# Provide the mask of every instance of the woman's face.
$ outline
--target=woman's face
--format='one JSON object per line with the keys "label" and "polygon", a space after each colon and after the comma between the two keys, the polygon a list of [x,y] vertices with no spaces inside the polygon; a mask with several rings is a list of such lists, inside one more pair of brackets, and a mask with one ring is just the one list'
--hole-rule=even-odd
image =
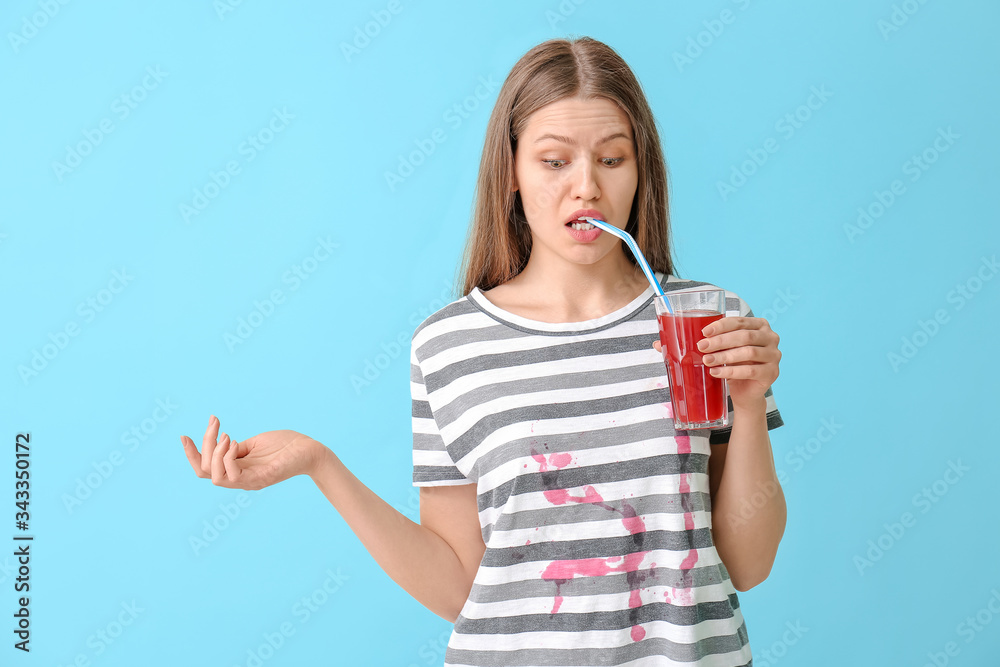
{"label": "woman's face", "polygon": [[600,98],[587,101],[574,97],[557,101],[543,107],[529,116],[525,131],[518,139],[514,157],[515,189],[519,190],[526,218],[532,234],[532,252],[553,253],[574,262],[594,263],[622,243],[607,232],[575,233],[567,224],[581,209],[592,209],[592,215],[622,229],[626,226],[637,187],[638,175],[633,136],[628,116],[611,100]]}

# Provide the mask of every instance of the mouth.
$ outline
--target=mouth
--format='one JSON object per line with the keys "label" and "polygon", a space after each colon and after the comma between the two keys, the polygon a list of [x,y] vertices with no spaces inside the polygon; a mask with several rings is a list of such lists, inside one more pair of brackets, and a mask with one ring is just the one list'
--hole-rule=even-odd
{"label": "mouth", "polygon": [[588,217],[594,218],[599,220],[606,221],[605,216],[599,211],[592,209],[582,209],[575,212],[565,224],[566,226],[579,231],[585,231],[597,229],[597,227],[582,219]]}

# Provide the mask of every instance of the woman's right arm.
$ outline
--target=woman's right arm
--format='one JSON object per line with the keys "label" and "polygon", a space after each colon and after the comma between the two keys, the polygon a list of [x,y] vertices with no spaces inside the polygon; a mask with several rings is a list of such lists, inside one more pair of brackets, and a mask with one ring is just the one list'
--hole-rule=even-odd
{"label": "woman's right arm", "polygon": [[346,468],[334,452],[317,442],[322,449],[309,475],[385,572],[415,599],[436,614],[454,623],[466,601],[485,549],[480,526],[475,484],[420,488],[420,525],[414,522],[381,499]]}

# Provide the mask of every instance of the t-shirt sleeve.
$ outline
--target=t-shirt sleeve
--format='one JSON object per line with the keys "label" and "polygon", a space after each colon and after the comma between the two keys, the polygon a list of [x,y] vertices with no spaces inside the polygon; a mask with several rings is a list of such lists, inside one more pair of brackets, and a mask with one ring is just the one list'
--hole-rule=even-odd
{"label": "t-shirt sleeve", "polygon": [[[769,387],[765,394],[765,406],[767,429],[771,430],[783,425],[784,423],[776,404],[772,389]],[[754,317],[753,311],[743,299],[729,292],[727,296],[727,317],[737,316]],[[728,401],[729,420],[730,426],[711,430],[709,437],[710,444],[728,443],[731,434],[734,416],[733,404],[730,397]]]}
{"label": "t-shirt sleeve", "polygon": [[413,486],[443,486],[475,483],[459,471],[447,450],[431,410],[421,369],[411,340],[410,368],[412,373],[410,383],[412,403],[413,459]]}

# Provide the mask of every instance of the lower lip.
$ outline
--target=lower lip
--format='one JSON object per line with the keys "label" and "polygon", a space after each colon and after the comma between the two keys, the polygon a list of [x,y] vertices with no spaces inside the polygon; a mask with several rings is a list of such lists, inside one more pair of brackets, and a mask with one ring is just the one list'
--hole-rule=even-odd
{"label": "lower lip", "polygon": [[591,242],[597,239],[602,232],[602,230],[596,226],[592,229],[588,230],[579,230],[567,225],[565,227],[573,237],[576,240],[580,242],[587,243]]}

